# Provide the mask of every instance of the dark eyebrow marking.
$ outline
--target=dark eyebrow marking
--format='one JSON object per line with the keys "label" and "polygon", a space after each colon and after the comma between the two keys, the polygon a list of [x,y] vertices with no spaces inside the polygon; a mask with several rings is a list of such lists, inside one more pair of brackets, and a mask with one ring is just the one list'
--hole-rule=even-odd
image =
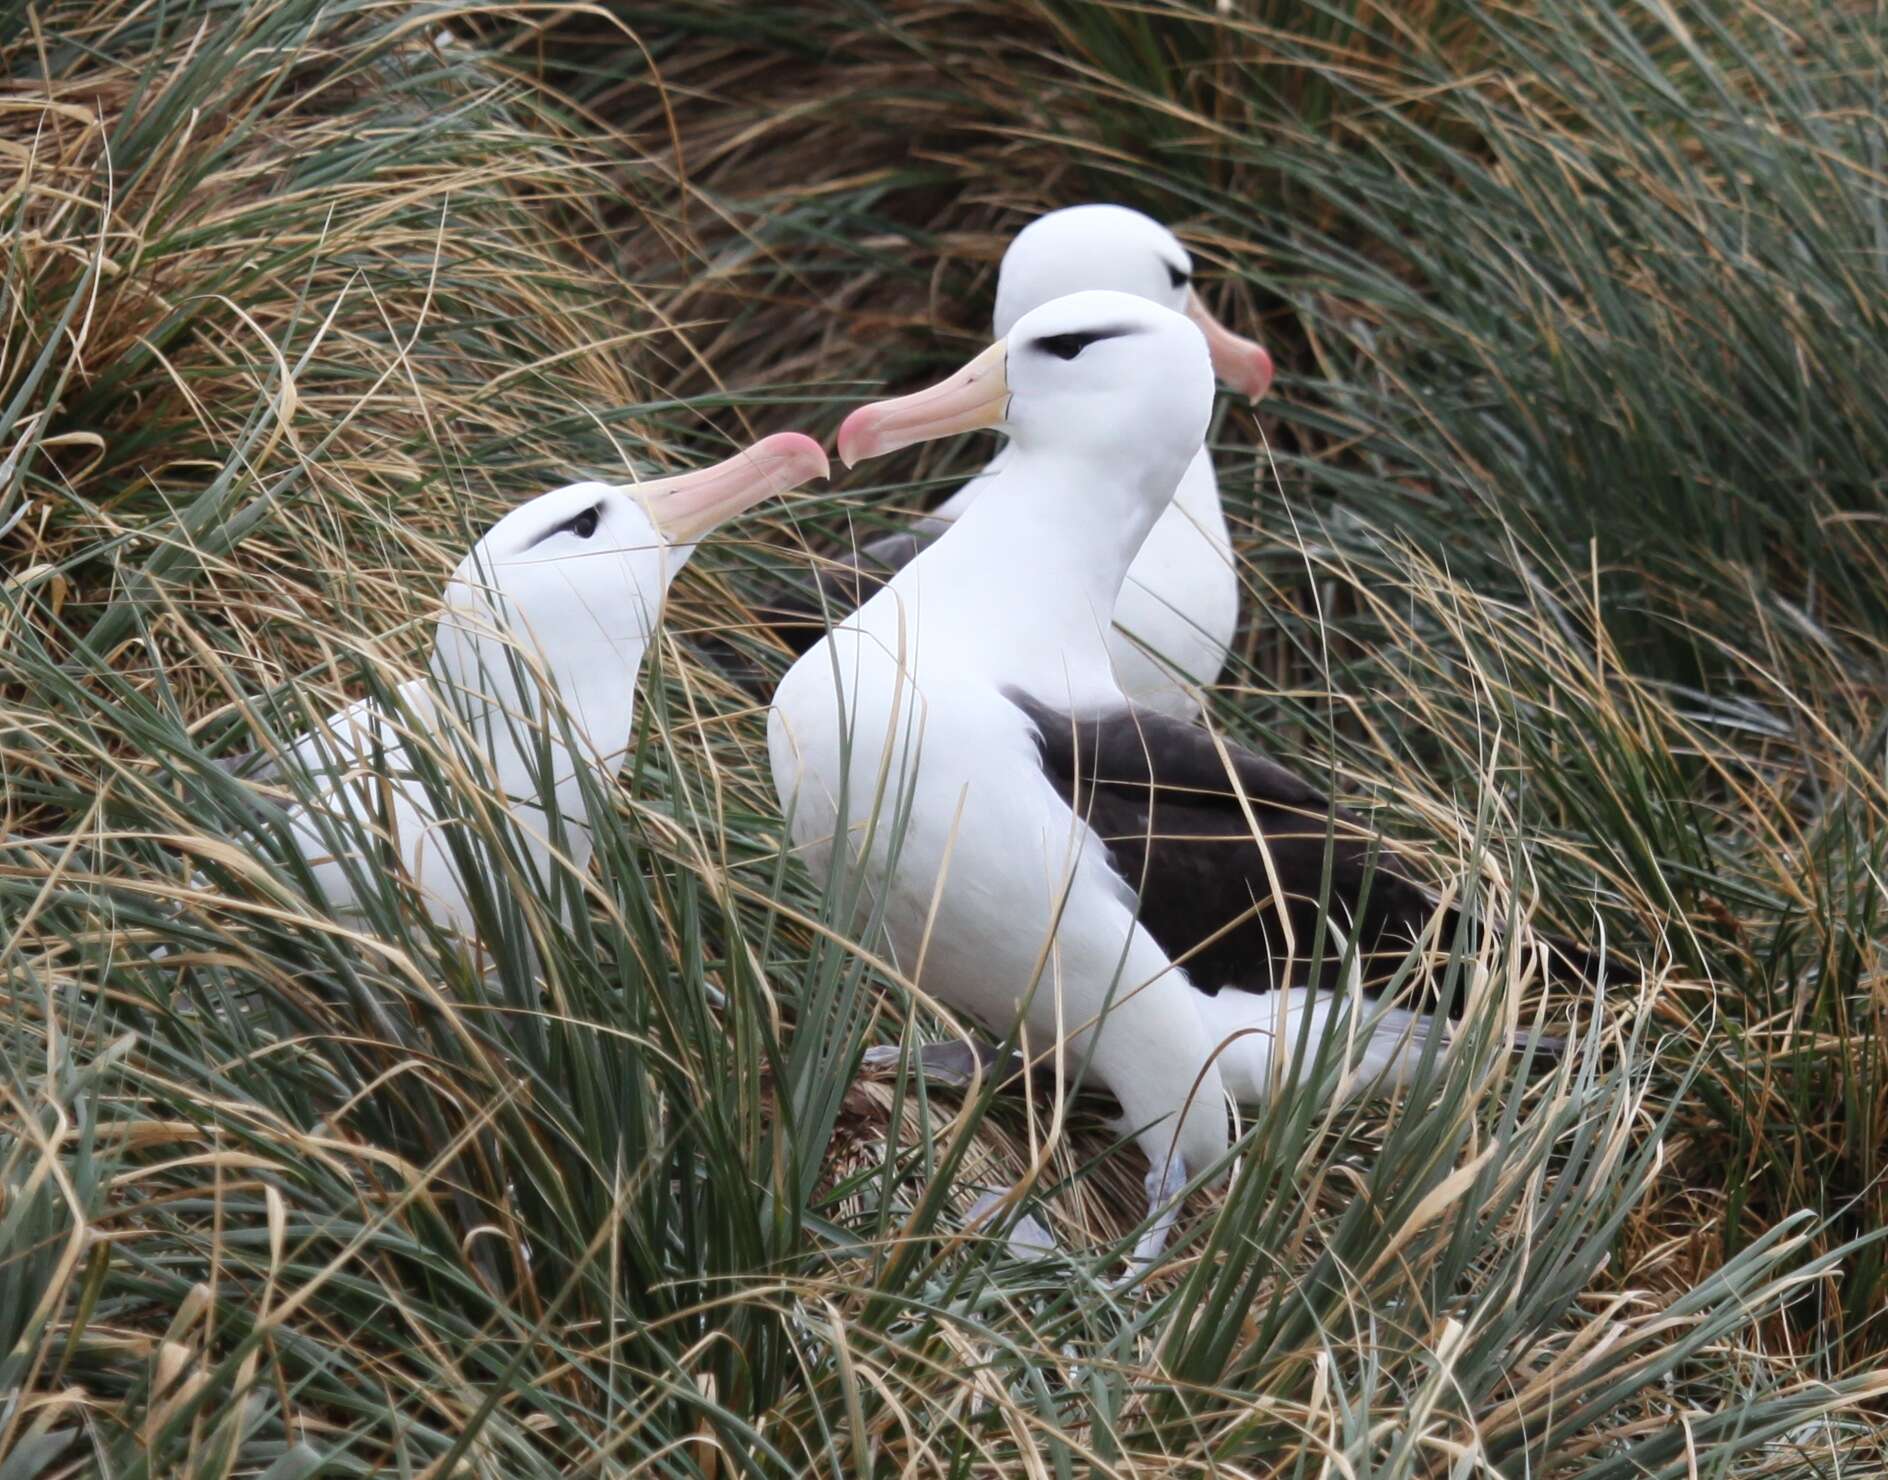
{"label": "dark eyebrow marking", "polygon": [[1043,350],[1064,359],[1072,359],[1091,344],[1112,338],[1128,336],[1140,332],[1136,325],[1118,325],[1042,336],[1031,341],[1029,347]]}
{"label": "dark eyebrow marking", "polygon": [[520,549],[519,554],[527,552],[555,535],[568,529],[578,521],[588,515],[601,513],[604,504],[600,501],[551,526],[532,539]]}
{"label": "dark eyebrow marking", "polygon": [[1168,272],[1172,286],[1177,289],[1185,286],[1190,283],[1192,276],[1190,272],[1165,260],[1161,259]]}

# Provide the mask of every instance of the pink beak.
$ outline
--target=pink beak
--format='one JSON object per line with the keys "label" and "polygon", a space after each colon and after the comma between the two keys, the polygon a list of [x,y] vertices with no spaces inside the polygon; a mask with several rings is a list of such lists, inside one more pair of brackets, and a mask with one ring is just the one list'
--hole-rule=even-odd
{"label": "pink beak", "polygon": [[903,397],[871,403],[852,412],[841,425],[838,438],[839,456],[848,467],[911,445],[960,432],[999,425],[1007,411],[1010,395],[1006,373],[1007,342],[999,340],[954,374],[938,384]]}
{"label": "pink beak", "polygon": [[1261,344],[1233,333],[1206,309],[1196,291],[1189,294],[1186,313],[1200,329],[1206,339],[1214,372],[1220,380],[1238,390],[1254,401],[1262,399],[1270,388],[1274,373],[1273,359]]}
{"label": "pink beak", "polygon": [[660,533],[673,545],[692,543],[729,518],[768,497],[790,490],[813,478],[829,476],[829,464],[821,445],[799,432],[772,434],[720,463],[693,472],[631,485]]}

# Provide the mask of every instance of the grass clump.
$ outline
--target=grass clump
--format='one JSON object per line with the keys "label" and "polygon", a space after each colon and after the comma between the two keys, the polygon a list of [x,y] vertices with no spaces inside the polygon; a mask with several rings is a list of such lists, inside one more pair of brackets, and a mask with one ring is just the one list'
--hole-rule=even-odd
{"label": "grass clump", "polygon": [[[1036,212],[1080,199],[1118,199],[1163,217],[1186,236],[1222,312],[1272,342],[1282,389],[1253,415],[1228,405],[1215,436],[1248,584],[1243,654],[1217,718],[1235,733],[1416,803],[1409,822],[1428,836],[1496,771],[1506,836],[1532,836],[1527,858],[1557,923],[1678,966],[1654,1009],[1709,1061],[1675,1198],[1710,1188],[1721,1253],[1807,1203],[1848,1234],[1884,1226],[1881,857],[1888,828],[1884,747],[1881,351],[1880,17],[1852,10],[1497,5],[1245,7],[1042,4],[1019,7],[780,7],[791,41],[733,34],[727,7],[634,7],[641,34],[666,37],[665,76],[688,80],[680,125],[712,273],[677,274],[676,300],[716,314],[717,369],[921,381],[983,336],[995,262],[1010,232]],[[1864,1253],[1822,1330],[1853,1363],[1880,1359],[1885,1271]],[[593,50],[565,65],[596,98],[621,99],[646,62]],[[976,452],[941,451],[907,460],[917,476],[968,469]],[[829,518],[869,523],[879,493]]]}
{"label": "grass clump", "polygon": [[[1327,7],[1311,15],[1121,7],[629,6],[598,15],[206,3],[148,10],[73,2],[21,10],[8,34],[6,355],[0,363],[0,776],[0,1033],[0,1454],[22,1473],[1150,1473],[1174,1470],[1600,1475],[1858,1472],[1881,1461],[1882,731],[1878,420],[1867,386],[1869,129],[1854,107],[1878,40],[1863,18],[1675,25],[1653,13]],[[866,383],[924,374],[977,334],[1000,241],[1032,209],[1101,194],[1175,219],[1282,348],[1285,394],[1219,429],[1254,615],[1215,720],[1366,798],[1488,909],[1604,936],[1644,965],[1605,1005],[1578,1000],[1492,939],[1453,966],[1475,983],[1464,1048],[1396,1107],[1293,1098],[1251,1126],[1225,1189],[1199,1197],[1171,1263],[1134,1292],[1115,1290],[1140,1178],[1093,1106],[848,1082],[878,1002],[906,1002],[835,903],[781,855],[758,710],[702,656],[783,558],[778,540],[876,517],[899,497],[811,499],[702,551],[644,680],[637,754],[570,911],[493,873],[480,951],[427,930],[392,876],[349,922],[325,910],[222,755],[416,672],[433,594],[476,530],[518,499],[578,476],[666,465],[747,430],[808,423]],[[1029,1173],[1020,1201],[1058,1234],[1042,1259],[961,1225],[975,1195]],[[1531,1080],[1497,1046],[1536,1007],[1581,1034],[1565,1065]],[[444,768],[429,784],[489,818],[468,780]],[[1765,459],[1791,471],[1796,501],[1764,498]]]}

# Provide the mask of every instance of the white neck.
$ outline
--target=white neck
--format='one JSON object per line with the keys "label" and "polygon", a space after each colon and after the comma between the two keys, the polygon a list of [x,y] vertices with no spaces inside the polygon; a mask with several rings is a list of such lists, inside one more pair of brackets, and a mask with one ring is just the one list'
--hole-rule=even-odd
{"label": "white neck", "polygon": [[[579,771],[586,766],[595,773],[595,785],[606,789],[626,758],[632,725],[637,664],[627,665],[618,682],[608,670],[596,673],[574,693],[563,695],[564,711],[560,714],[533,680],[524,685],[528,700],[521,701],[513,670],[501,648],[493,659],[495,667],[481,667],[474,687],[458,687],[435,667],[441,698],[448,712],[441,722],[466,735],[492,758],[488,775],[509,800],[510,809],[529,833],[543,833],[542,809],[546,780],[578,867],[588,862],[593,821],[585,804]],[[568,725],[577,749],[566,743],[564,726]],[[501,646],[481,643],[488,651]]]}
{"label": "white neck", "polygon": [[933,546],[892,580],[882,615],[919,604],[930,641],[943,640],[988,654],[1016,681],[1049,681],[1065,674],[1077,690],[1114,689],[1107,644],[1115,605],[1133,560],[1171,498],[1186,464],[1123,466],[1091,453],[1011,444],[999,468],[978,480],[977,497]]}

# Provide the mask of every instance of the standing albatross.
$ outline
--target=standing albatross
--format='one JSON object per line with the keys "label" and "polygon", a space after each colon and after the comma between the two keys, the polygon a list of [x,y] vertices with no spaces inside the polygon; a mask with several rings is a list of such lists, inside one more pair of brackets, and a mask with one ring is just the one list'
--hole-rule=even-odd
{"label": "standing albatross", "polygon": [[[828,473],[824,451],[807,436],[783,432],[705,470],[634,484],[577,483],[536,497],[498,520],[464,559],[447,582],[428,673],[401,686],[393,712],[363,700],[328,716],[286,747],[282,760],[316,780],[315,794],[294,806],[287,823],[331,907],[348,910],[390,861],[405,874],[436,924],[473,935],[478,923],[458,861],[467,844],[458,822],[438,816],[408,746],[425,752],[436,767],[462,766],[475,786],[489,790],[518,823],[529,884],[548,888],[554,851],[581,874],[593,849],[584,775],[594,791],[618,772],[631,742],[636,681],[671,581],[705,534],[752,503]],[[260,781],[280,776],[283,766],[234,763],[230,768]]]}
{"label": "standing albatross", "polygon": [[[1136,553],[1116,602],[1108,643],[1117,680],[1128,699],[1182,719],[1198,715],[1197,689],[1214,684],[1223,668],[1238,622],[1239,588],[1216,472],[1203,445],[1190,459],[1175,494]],[[1193,284],[1193,260],[1170,230],[1140,212],[1114,204],[1086,204],[1049,212],[1019,231],[1000,263],[994,315],[994,338],[1002,339],[1023,316],[1060,297],[1086,289],[1124,292],[1188,315],[1204,335],[1217,377],[1255,402],[1267,393],[1274,373],[1271,358],[1262,345],[1230,331],[1206,309]],[[908,530],[867,542],[855,556],[830,563],[820,575],[820,596],[794,602],[793,619],[777,625],[780,636],[798,654],[824,636],[826,610],[837,620],[863,603],[875,588],[971,508],[1010,455],[1006,448],[980,473]]]}
{"label": "standing albatross", "polygon": [[[841,428],[839,451],[848,464],[929,438],[994,426],[1010,435],[1012,450],[956,524],[788,671],[769,715],[770,762],[793,841],[821,871],[838,839],[882,916],[892,961],[923,990],[1002,1036],[1020,1021],[1025,1050],[1111,1090],[1147,1159],[1150,1218],[1229,1147],[1225,1098],[1264,1100],[1305,1028],[1316,1042],[1351,979],[1379,984],[1445,916],[1361,822],[1273,762],[1127,699],[1114,672],[1108,636],[1122,580],[1202,442],[1213,389],[1205,341],[1186,318],[1127,294],[1087,291],[1022,316],[1010,335],[933,389],[858,409]],[[1355,1086],[1405,1078],[1420,1058],[1428,1017],[1412,1008],[1381,1007],[1362,1019]],[[1141,1239],[1137,1260],[1158,1254],[1176,1209],[1167,1207]]]}

